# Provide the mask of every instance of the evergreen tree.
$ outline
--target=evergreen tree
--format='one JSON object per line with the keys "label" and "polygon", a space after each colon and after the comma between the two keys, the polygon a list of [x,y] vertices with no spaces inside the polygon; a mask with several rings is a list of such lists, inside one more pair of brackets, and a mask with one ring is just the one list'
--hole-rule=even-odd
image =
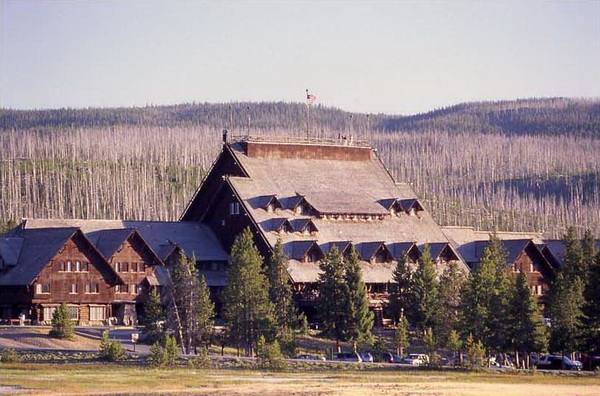
{"label": "evergreen tree", "polygon": [[551,337],[550,341],[552,350],[567,352],[575,350],[578,345],[582,325],[581,321],[583,314],[581,310],[583,303],[583,294],[582,296],[583,285],[581,279],[575,275],[575,280],[571,280],[560,272],[552,285],[548,298],[548,303],[547,312],[551,321]]}
{"label": "evergreen tree", "polygon": [[587,350],[600,355],[600,251],[595,255],[595,259],[588,268],[588,273],[586,286],[584,295],[585,299],[585,303],[583,309],[585,316],[584,320],[585,330],[585,342]]}
{"label": "evergreen tree", "polygon": [[483,251],[482,258],[479,264],[475,266],[463,289],[461,304],[461,313],[462,333],[465,338],[470,335],[475,339],[482,340],[487,340],[490,334],[489,323],[490,307],[495,280],[496,268],[490,250],[486,247]]}
{"label": "evergreen tree", "polygon": [[53,314],[52,319],[52,328],[50,332],[50,335],[55,338],[73,340],[74,338],[74,325],[71,320],[71,316],[68,309],[66,303],[62,303],[59,307],[56,308]]}
{"label": "evergreen tree", "polygon": [[444,338],[448,337],[454,330],[458,330],[460,326],[460,315],[461,293],[467,278],[465,273],[461,270],[456,262],[451,262],[449,266],[445,269],[440,278],[439,287],[439,303],[440,311],[439,316],[441,320],[438,326],[438,333]]}
{"label": "evergreen tree", "polygon": [[353,245],[347,260],[345,272],[345,279],[348,289],[348,316],[346,333],[348,340],[359,341],[372,342],[372,329],[374,321],[374,315],[369,309],[369,299],[364,282],[362,278],[362,271],[358,255]]}
{"label": "evergreen tree", "polygon": [[596,245],[596,241],[594,236],[591,230],[587,229],[584,234],[584,237],[581,243],[583,260],[583,274],[584,272],[583,280],[587,283],[590,279],[589,275],[590,267],[592,267],[597,253]]}
{"label": "evergreen tree", "polygon": [[585,279],[586,273],[585,267],[586,267],[583,248],[574,227],[569,227],[562,239],[565,248],[563,256],[563,266],[564,276],[568,279],[573,281],[576,276],[581,279]]}
{"label": "evergreen tree", "polygon": [[164,310],[162,304],[160,295],[157,288],[153,288],[149,294],[148,302],[146,305],[143,319],[144,323],[143,333],[147,336],[148,343],[152,344],[162,338],[163,330],[161,322],[164,322],[165,318]]}
{"label": "evergreen tree", "polygon": [[345,279],[345,270],[341,255],[336,246],[333,246],[320,263],[319,266],[321,270],[318,279],[318,285],[319,295],[317,303],[317,308],[323,328],[323,334],[333,337],[336,341],[345,340],[348,317],[348,304],[352,303],[348,299],[349,293],[349,289]]}
{"label": "evergreen tree", "polygon": [[409,324],[408,320],[404,314],[400,319],[397,326],[396,325],[394,337],[396,347],[396,351],[398,355],[403,356],[404,350],[410,346],[410,341]]}
{"label": "evergreen tree", "polygon": [[230,337],[239,345],[243,346],[246,356],[253,356],[258,339],[262,334],[268,340],[273,340],[275,323],[273,303],[269,300],[269,286],[263,265],[263,260],[253,241],[252,233],[248,227],[241,234],[236,237],[231,250],[231,263],[227,273],[227,285],[223,292],[224,316],[228,324]]}
{"label": "evergreen tree", "polygon": [[524,352],[528,354],[535,352],[539,353],[547,351],[548,345],[548,336],[547,329],[545,325],[535,297],[532,294],[524,272],[520,272],[517,278],[515,290],[511,299],[511,306],[509,323],[511,324],[510,339],[511,346],[518,352]]}
{"label": "evergreen tree", "polygon": [[454,359],[455,363],[456,361],[456,355],[458,354],[462,347],[462,341],[457,331],[455,330],[451,330],[446,339],[446,341],[445,345],[448,350],[452,351]]}
{"label": "evergreen tree", "polygon": [[400,260],[398,260],[392,276],[393,281],[390,285],[390,296],[389,305],[390,313],[394,321],[399,320],[400,317],[408,313],[412,304],[411,298],[412,284],[412,271],[405,253]]}
{"label": "evergreen tree", "polygon": [[271,301],[274,305],[274,314],[277,321],[278,329],[278,336],[292,329],[297,321],[297,317],[293,299],[292,291],[288,281],[289,277],[287,269],[287,257],[284,252],[281,239],[278,239],[273,251],[268,269],[268,277],[270,286],[269,295]]}
{"label": "evergreen tree", "polygon": [[515,282],[508,275],[509,265],[507,262],[507,253],[495,231],[490,237],[488,247],[490,257],[495,266],[494,284],[491,293],[488,321],[489,336],[487,340],[487,346],[492,348],[497,351],[502,352],[506,351],[510,334],[511,321],[506,319],[510,316],[510,302],[512,297],[515,293]]}
{"label": "evergreen tree", "polygon": [[418,264],[417,269],[414,274],[412,284],[412,307],[408,313],[411,319],[411,323],[421,331],[429,327],[435,327],[437,324],[439,309],[438,291],[439,286],[436,273],[429,246],[426,245]]}
{"label": "evergreen tree", "polygon": [[214,305],[210,299],[208,288],[204,280],[199,279],[197,270],[195,265],[196,261],[194,256],[189,260],[182,251],[171,272],[171,304],[173,311],[177,313],[175,320],[170,321],[171,327],[176,329],[180,336],[182,346],[182,350],[189,354],[204,340],[207,340],[212,330],[212,321],[214,317]]}

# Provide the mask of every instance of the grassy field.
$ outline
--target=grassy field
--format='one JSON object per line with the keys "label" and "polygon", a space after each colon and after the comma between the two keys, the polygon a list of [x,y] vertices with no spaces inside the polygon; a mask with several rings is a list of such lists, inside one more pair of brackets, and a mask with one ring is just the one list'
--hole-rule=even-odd
{"label": "grassy field", "polygon": [[247,370],[207,370],[182,368],[161,370],[112,364],[77,365],[73,364],[52,365],[46,364],[2,364],[0,371],[1,393],[15,392],[19,394],[52,395],[130,395],[162,394],[183,395],[258,395],[264,396],[279,395],[341,395],[345,396],[366,395],[400,396],[405,395],[469,395],[509,396],[600,395],[600,378],[532,374],[479,373],[420,371],[350,371],[286,372],[276,373]]}

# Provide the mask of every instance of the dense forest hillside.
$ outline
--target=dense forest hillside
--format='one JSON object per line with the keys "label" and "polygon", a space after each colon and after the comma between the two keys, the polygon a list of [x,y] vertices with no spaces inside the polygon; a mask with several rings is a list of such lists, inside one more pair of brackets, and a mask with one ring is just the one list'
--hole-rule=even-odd
{"label": "dense forest hillside", "polygon": [[0,120],[0,219],[18,220],[22,217],[63,217],[153,219],[170,220],[177,219],[220,149],[221,128],[229,128],[233,135],[306,135],[327,137],[348,134],[370,141],[398,180],[411,182],[437,220],[444,224],[527,231],[543,231],[550,237],[559,236],[568,224],[600,231],[600,100],[540,99],[463,104],[414,116],[398,116],[358,114],[321,106],[311,108],[309,123],[305,105],[296,103],[266,103],[190,104],[108,109],[2,110]]}

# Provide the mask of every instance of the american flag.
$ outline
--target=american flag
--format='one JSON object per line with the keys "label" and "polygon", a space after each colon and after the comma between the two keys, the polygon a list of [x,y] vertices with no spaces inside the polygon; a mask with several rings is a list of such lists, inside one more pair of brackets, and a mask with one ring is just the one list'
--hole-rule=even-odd
{"label": "american flag", "polygon": [[311,94],[310,95],[307,89],[306,91],[306,96],[307,94],[306,100],[308,105],[312,105],[317,99],[317,97],[315,95]]}

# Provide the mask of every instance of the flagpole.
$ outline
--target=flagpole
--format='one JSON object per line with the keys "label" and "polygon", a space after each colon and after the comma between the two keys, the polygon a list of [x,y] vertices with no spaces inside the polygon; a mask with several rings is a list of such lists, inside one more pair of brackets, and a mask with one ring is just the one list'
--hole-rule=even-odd
{"label": "flagpole", "polygon": [[306,90],[306,94],[307,100],[306,98],[307,114],[306,134],[307,139],[308,141],[310,134],[310,109],[309,96],[309,92],[307,88]]}

